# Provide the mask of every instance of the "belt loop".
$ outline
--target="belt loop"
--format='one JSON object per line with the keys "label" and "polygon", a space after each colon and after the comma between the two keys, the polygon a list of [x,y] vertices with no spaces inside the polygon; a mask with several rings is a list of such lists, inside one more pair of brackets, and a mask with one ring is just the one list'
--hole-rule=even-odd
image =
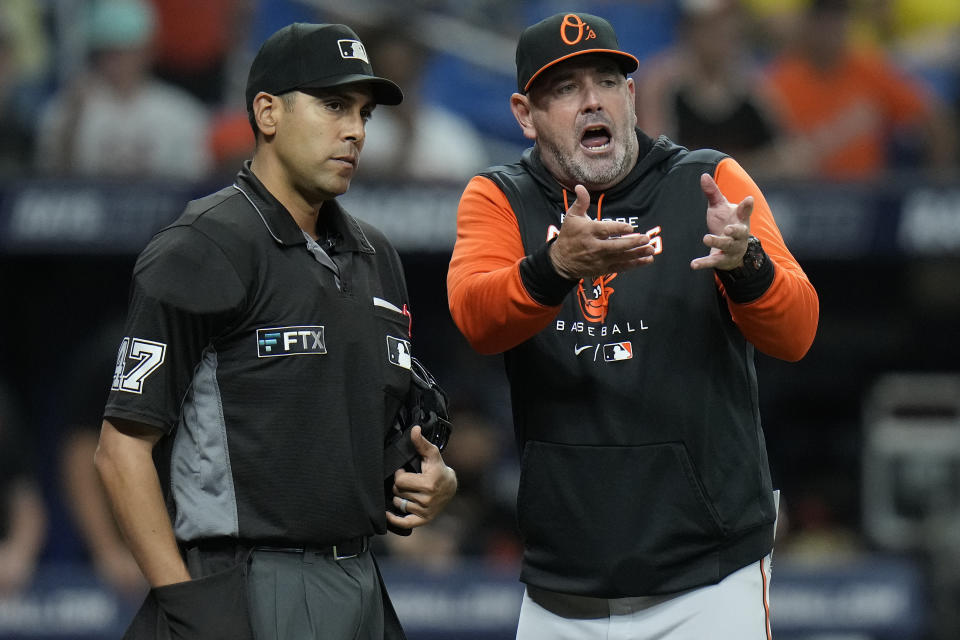
{"label": "belt loop", "polygon": [[201,551],[199,547],[195,545],[182,549],[182,555],[185,564],[191,576],[196,575],[202,575],[202,566]]}

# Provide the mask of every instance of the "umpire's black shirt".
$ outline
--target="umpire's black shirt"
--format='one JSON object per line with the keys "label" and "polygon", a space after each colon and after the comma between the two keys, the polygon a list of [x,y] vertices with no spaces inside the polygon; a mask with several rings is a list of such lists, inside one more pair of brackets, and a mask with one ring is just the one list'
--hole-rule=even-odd
{"label": "umpire's black shirt", "polygon": [[327,236],[323,247],[307,237],[288,213],[246,166],[234,185],[190,203],[179,219],[156,235],[138,258],[132,283],[129,313],[104,417],[132,420],[154,426],[165,433],[155,456],[179,542],[226,536],[269,543],[333,544],[351,537],[385,532],[382,468],[383,435],[409,385],[410,328],[406,287],[398,254],[379,231],[347,214],[331,199],[319,211]]}

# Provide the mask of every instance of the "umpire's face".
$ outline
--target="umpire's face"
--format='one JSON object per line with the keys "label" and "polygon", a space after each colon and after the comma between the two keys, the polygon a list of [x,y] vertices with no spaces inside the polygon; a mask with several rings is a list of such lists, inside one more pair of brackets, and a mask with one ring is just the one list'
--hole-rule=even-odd
{"label": "umpire's face", "polygon": [[273,152],[291,188],[309,203],[315,203],[346,193],[359,163],[359,158],[365,139],[365,126],[375,107],[371,91],[366,85],[356,84],[327,89],[308,89],[296,90],[284,95],[280,100],[279,110],[273,113],[274,123],[272,140]]}
{"label": "umpire's face", "polygon": [[544,164],[558,180],[570,189],[579,183],[592,190],[603,190],[619,182],[634,166],[639,151],[635,131],[636,121],[633,79],[625,77],[618,65],[608,57],[600,55],[583,55],[555,65],[538,77],[526,95],[515,93],[511,99],[511,107],[526,137],[536,141]]}

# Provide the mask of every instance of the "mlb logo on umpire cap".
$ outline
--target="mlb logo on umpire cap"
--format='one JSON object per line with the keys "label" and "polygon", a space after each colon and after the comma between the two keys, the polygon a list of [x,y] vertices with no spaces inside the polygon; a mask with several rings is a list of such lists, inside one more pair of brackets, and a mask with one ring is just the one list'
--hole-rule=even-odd
{"label": "mlb logo on umpire cap", "polygon": [[342,39],[338,41],[342,59],[359,59],[366,63],[369,63],[369,61],[363,44],[358,40],[352,40]]}
{"label": "mlb logo on umpire cap", "polygon": [[393,81],[374,75],[367,52],[356,33],[346,25],[294,23],[279,30],[265,41],[252,62],[245,92],[246,108],[252,113],[253,101],[259,92],[279,95],[297,89],[327,89],[360,83],[369,87],[377,104],[396,105],[402,103],[403,93]]}

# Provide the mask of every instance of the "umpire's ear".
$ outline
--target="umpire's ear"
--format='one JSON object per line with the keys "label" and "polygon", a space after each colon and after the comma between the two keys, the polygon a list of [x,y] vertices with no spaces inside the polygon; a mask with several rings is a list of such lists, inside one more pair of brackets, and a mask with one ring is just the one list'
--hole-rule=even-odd
{"label": "umpire's ear", "polygon": [[510,104],[511,110],[522,130],[523,135],[527,138],[532,140],[536,140],[536,130],[533,123],[530,111],[531,111],[530,98],[526,95],[518,93],[513,93],[510,99]]}
{"label": "umpire's ear", "polygon": [[266,137],[271,136],[275,134],[277,125],[282,116],[284,109],[284,105],[282,99],[278,96],[260,91],[254,98],[252,104],[254,118],[261,133]]}

